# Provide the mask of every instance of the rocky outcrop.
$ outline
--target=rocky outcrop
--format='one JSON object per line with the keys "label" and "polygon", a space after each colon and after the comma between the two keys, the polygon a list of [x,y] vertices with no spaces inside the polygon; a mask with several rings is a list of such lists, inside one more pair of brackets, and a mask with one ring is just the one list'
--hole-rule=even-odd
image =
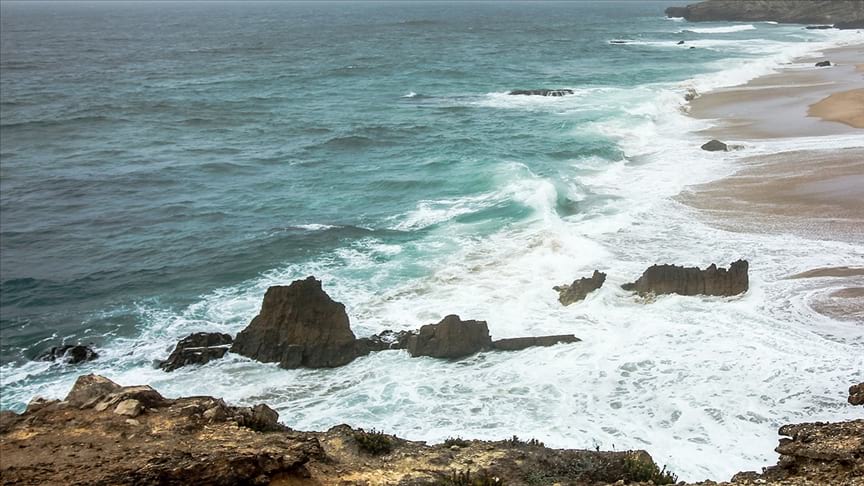
{"label": "rocky outcrop", "polygon": [[97,359],[99,356],[91,347],[86,345],[77,344],[75,345],[66,345],[53,347],[35,358],[40,361],[62,361],[68,364],[77,364]]}
{"label": "rocky outcrop", "polygon": [[701,146],[701,149],[707,151],[729,151],[728,145],[718,140],[714,139],[706,143]]}
{"label": "rocky outcrop", "polygon": [[407,348],[408,352],[412,357],[427,356],[438,358],[453,359],[465,357],[490,348],[492,342],[486,322],[473,320],[462,321],[457,315],[449,315],[436,324],[430,324],[422,326],[416,335],[410,337]]}
{"label": "rocky outcrop", "polygon": [[[213,396],[156,400],[134,416],[92,406],[79,407],[60,400],[21,415],[0,411],[0,479],[3,484],[28,485],[61,484],[206,485],[300,484],[317,485],[398,485],[475,484],[471,479],[490,478],[485,484],[529,485],[536,484],[609,484],[653,481],[656,485],[674,482],[674,475],[662,473],[646,451],[600,451],[549,449],[537,440],[460,441],[458,446],[447,444],[430,445],[341,425],[324,432],[298,432],[276,423],[277,413],[264,404],[253,407],[234,407]],[[123,387],[102,377],[81,378],[70,395],[82,391],[78,384],[97,383],[110,383],[113,390],[153,390],[146,386]],[[93,397],[96,404],[111,400],[112,393]]]}
{"label": "rocky outcrop", "polygon": [[822,61],[815,63],[815,67],[829,67],[832,65],[831,62],[826,60],[827,61]]}
{"label": "rocky outcrop", "polygon": [[600,288],[606,280],[606,274],[595,270],[593,274],[590,278],[586,277],[576,280],[570,285],[554,286],[553,290],[559,292],[559,301],[562,305],[566,306],[579,301],[584,300],[589,293]]}
{"label": "rocky outcrop", "polygon": [[855,385],[850,386],[849,390],[848,403],[855,405],[864,405],[864,383],[860,383]]}
{"label": "rocky outcrop", "polygon": [[333,301],[322,289],[321,282],[312,276],[302,280],[293,281],[289,286],[273,286],[266,291],[260,313],[237,336],[229,351],[264,362],[274,362],[285,368],[308,367],[312,368],[333,367],[345,365],[357,357],[356,339],[350,328],[348,317],[343,304]]}
{"label": "rocky outcrop", "polygon": [[417,335],[416,331],[398,331],[386,330],[378,334],[365,338],[358,339],[355,344],[355,352],[358,357],[373,352],[388,350],[392,350],[407,349],[411,337]]}
{"label": "rocky outcrop", "polygon": [[516,90],[510,91],[509,95],[543,96],[547,96],[558,97],[574,94],[574,91],[570,89],[537,89],[533,90]]}
{"label": "rocky outcrop", "polygon": [[860,18],[855,20],[843,21],[835,23],[834,26],[835,28],[843,30],[851,30],[864,29],[864,18]]}
{"label": "rocky outcrop", "polygon": [[582,341],[574,335],[552,335],[550,336],[528,337],[512,338],[496,340],[491,343],[491,348],[495,350],[506,351],[513,351],[525,349],[531,347],[546,347],[564,343],[573,343]]}
{"label": "rocky outcrop", "polygon": [[683,7],[670,7],[665,10],[668,17],[682,17],[689,21],[773,21],[782,23],[827,24],[851,23],[864,21],[864,3],[859,0],[708,0]]}
{"label": "rocky outcrop", "polygon": [[222,333],[214,333],[199,332],[190,335],[180,340],[173,351],[166,360],[159,364],[160,368],[169,372],[187,365],[202,365],[212,360],[222,358],[228,350],[233,340],[230,335]]}
{"label": "rocky outcrop", "polygon": [[684,267],[672,265],[654,265],[648,268],[639,279],[634,282],[622,286],[625,290],[636,291],[641,295],[656,294],[704,295],[723,296],[737,295],[745,292],[749,289],[748,262],[744,260],[738,260],[730,265],[729,269],[717,268],[714,263],[702,271],[696,267]]}

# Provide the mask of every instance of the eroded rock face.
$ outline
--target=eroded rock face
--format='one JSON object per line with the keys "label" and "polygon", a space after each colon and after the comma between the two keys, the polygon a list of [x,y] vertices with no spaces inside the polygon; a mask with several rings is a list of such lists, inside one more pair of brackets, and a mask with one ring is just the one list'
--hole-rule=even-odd
{"label": "eroded rock face", "polygon": [[718,140],[714,139],[702,145],[701,148],[706,151],[729,151],[728,145]]}
{"label": "eroded rock face", "polygon": [[190,335],[179,341],[174,350],[165,361],[161,362],[159,367],[166,371],[173,371],[183,366],[195,364],[199,365],[204,364],[212,360],[222,358],[228,350],[233,340],[230,335],[222,333],[214,333],[198,332]]}
{"label": "eroded rock face", "polygon": [[853,405],[864,405],[864,383],[853,385],[849,387],[849,393],[848,402]]}
{"label": "eroded rock face", "polygon": [[745,292],[749,289],[748,264],[747,260],[738,260],[730,265],[729,269],[718,268],[713,264],[703,270],[695,267],[684,267],[672,265],[654,265],[648,268],[637,281],[621,286],[626,290],[637,291],[640,295],[655,294],[705,295],[722,296],[728,296],[737,295]]}
{"label": "eroded rock face", "polygon": [[93,374],[78,377],[72,388],[65,398],[64,401],[73,406],[81,407],[95,404],[97,400],[117,391],[122,387],[105,377]]}
{"label": "eroded rock face", "polygon": [[582,341],[574,335],[552,335],[550,336],[529,337],[511,338],[492,341],[492,347],[494,350],[507,351],[513,351],[525,349],[531,347],[546,347],[564,343],[573,343]]}
{"label": "eroded rock face", "polygon": [[670,7],[665,10],[668,17],[682,17],[689,21],[773,21],[784,23],[823,24],[860,21],[864,20],[864,3],[859,0],[710,0],[679,7]]}
{"label": "eroded rock face", "polygon": [[342,366],[356,358],[355,336],[350,328],[349,321],[344,305],[331,299],[322,289],[321,282],[313,277],[309,277],[304,280],[293,281],[290,286],[272,286],[266,292],[260,312],[245,329],[238,334],[230,351],[263,362],[275,362],[284,368],[310,367],[314,368]]}
{"label": "eroded rock face", "polygon": [[407,348],[410,355],[414,357],[421,356],[429,356],[437,358],[455,359],[465,357],[486,349],[490,348],[492,342],[486,322],[473,320],[462,321],[457,315],[449,315],[436,324],[423,325],[415,336],[411,336]]}
{"label": "eroded rock face", "polygon": [[86,345],[77,344],[75,345],[66,345],[53,347],[35,358],[40,361],[56,361],[60,360],[70,364],[77,364],[97,359],[99,356],[91,347]]}
{"label": "eroded rock face", "polygon": [[570,95],[574,94],[574,91],[570,89],[536,89],[534,90],[514,90],[509,93],[511,95],[543,96],[562,97],[560,96]]}
{"label": "eroded rock face", "polygon": [[606,280],[606,274],[595,270],[593,274],[590,278],[583,278],[576,280],[570,285],[564,285],[552,287],[555,291],[559,292],[559,301],[562,305],[566,306],[582,300],[591,292],[600,288]]}

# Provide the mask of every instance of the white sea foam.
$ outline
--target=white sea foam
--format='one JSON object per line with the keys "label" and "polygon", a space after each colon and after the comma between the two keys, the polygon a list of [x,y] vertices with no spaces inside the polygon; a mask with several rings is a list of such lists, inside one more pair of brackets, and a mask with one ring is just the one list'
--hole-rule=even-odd
{"label": "white sea foam", "polygon": [[739,25],[717,27],[693,28],[684,29],[682,32],[687,32],[687,31],[695,33],[711,34],[724,33],[731,33],[752,30],[756,29],[755,25],[749,24]]}

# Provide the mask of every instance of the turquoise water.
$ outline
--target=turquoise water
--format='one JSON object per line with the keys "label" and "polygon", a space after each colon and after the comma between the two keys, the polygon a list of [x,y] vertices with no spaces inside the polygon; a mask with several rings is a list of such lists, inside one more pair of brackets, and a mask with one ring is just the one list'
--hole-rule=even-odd
{"label": "turquoise water", "polygon": [[[626,281],[659,258],[702,265],[765,253],[765,259],[791,262],[785,245],[724,234],[714,248],[698,242],[713,232],[667,201],[681,186],[727,173],[731,162],[688,151],[699,138],[688,134],[704,125],[681,114],[682,94],[745,81],[801,54],[855,38],[844,34],[763,23],[689,25],[662,18],[667,2],[431,3],[409,2],[80,3],[4,2],[2,6],[2,103],[0,197],[2,204],[1,407],[20,410],[33,394],[60,396],[78,373],[95,371],[124,382],[151,383],[170,394],[215,393],[237,402],[265,400],[276,405],[289,425],[316,429],[342,422],[380,427],[413,438],[440,439],[458,429],[471,436],[536,435],[557,446],[628,445],[670,457],[697,445],[716,455],[731,444],[685,434],[715,416],[688,398],[705,379],[691,323],[720,314],[720,322],[761,322],[771,330],[780,318],[807,321],[768,298],[787,289],[769,287],[734,303],[667,300],[648,310],[611,289],[582,306],[560,309],[550,288],[598,268],[616,271],[610,282]],[[335,371],[286,371],[238,358],[168,375],[151,367],[183,335],[199,330],[239,331],[255,314],[265,287],[310,274],[323,278],[326,291],[346,304],[358,337],[389,328],[413,328],[451,313],[489,321],[493,337],[568,332],[596,342],[575,350],[533,351],[442,364],[386,352]],[[778,406],[779,388],[742,424],[717,419],[720,431],[756,426],[764,442],[715,463],[681,461],[677,469],[696,476],[714,476],[763,460],[773,445],[772,427],[811,402]],[[854,356],[862,343],[831,341],[800,356],[817,370],[811,379],[829,391],[845,368],[819,356]],[[28,361],[38,352],[60,342],[92,342],[104,358],[77,369]],[[665,342],[654,343],[653,360],[633,351],[670,331],[629,330],[635,319],[680,326],[678,356],[663,361]],[[623,405],[613,381],[644,372],[655,403],[649,407]],[[576,94],[561,98],[508,96],[509,89],[572,88]],[[789,265],[812,263],[813,247],[804,243]],[[648,413],[632,431],[620,426],[621,416]],[[842,247],[835,258],[859,258],[861,247]],[[663,397],[670,386],[682,386],[685,396]],[[734,382],[749,373],[743,368],[720,379]],[[720,352],[712,364],[722,368],[731,355]],[[771,281],[756,262],[756,282]],[[743,394],[727,410],[749,399]]]}

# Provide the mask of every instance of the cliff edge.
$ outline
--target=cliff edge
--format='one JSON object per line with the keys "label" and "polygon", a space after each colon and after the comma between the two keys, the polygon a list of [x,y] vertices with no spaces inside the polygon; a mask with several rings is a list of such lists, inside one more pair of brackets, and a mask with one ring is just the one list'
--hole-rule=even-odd
{"label": "cliff edge", "polygon": [[864,1],[858,0],[709,0],[682,7],[670,7],[665,10],[667,17],[680,18],[690,21],[773,21],[781,23],[818,24],[831,24],[839,28],[864,28]]}

